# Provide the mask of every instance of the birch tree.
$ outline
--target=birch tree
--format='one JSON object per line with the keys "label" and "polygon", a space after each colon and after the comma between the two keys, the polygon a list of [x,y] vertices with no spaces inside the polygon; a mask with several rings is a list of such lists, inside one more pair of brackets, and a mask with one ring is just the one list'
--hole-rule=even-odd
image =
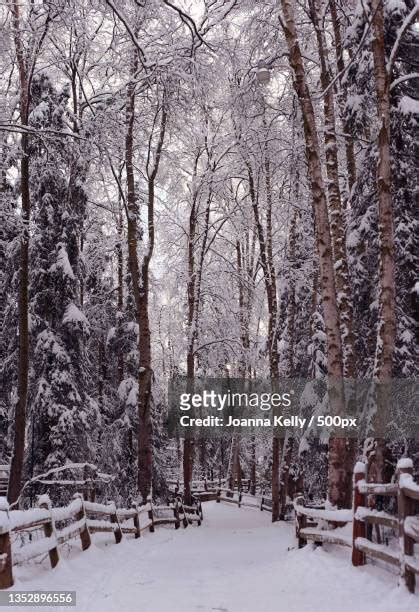
{"label": "birch tree", "polygon": [[[319,258],[320,282],[327,341],[327,354],[328,376],[340,385],[343,378],[343,352],[340,328],[340,315],[337,301],[332,244],[325,187],[322,172],[320,148],[315,115],[297,35],[293,3],[289,0],[282,0],[283,21],[282,25],[288,48],[290,66],[294,74],[294,86],[300,103],[303,121],[308,169],[310,179],[315,223],[316,243]],[[342,438],[332,438],[329,444],[329,498],[332,504],[344,507],[350,505],[351,491],[351,466],[347,460],[346,440]],[[338,404],[343,405],[342,388],[338,393]]]}

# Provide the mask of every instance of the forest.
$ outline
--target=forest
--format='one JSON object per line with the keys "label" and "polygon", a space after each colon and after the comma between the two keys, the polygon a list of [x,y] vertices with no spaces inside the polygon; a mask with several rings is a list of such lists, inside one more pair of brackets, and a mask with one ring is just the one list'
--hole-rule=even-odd
{"label": "forest", "polygon": [[[90,463],[109,478],[106,496],[125,505],[133,500],[165,499],[170,481],[183,481],[185,499],[190,498],[193,479],[250,480],[252,490],[267,490],[272,497],[272,522],[284,518],[287,502],[298,491],[339,508],[351,508],[353,467],[359,458],[367,461],[371,482],[391,482],[399,457],[410,456],[419,470],[418,434],[386,439],[371,431],[366,437],[319,437],[294,433],[283,438],[257,430],[253,436],[170,436],[166,425],[169,381],[185,378],[190,386],[203,378],[267,381],[274,389],[278,380],[306,379],[306,399],[314,410],[326,410],[316,385],[323,381],[368,380],[388,385],[396,378],[411,382],[413,391],[418,372],[417,314],[418,298],[417,134],[419,107],[419,4],[414,0],[9,0],[0,4],[0,185],[1,331],[0,464],[8,468],[7,500],[16,507],[28,507],[45,488],[40,479],[64,477],[61,468]],[[52,487],[51,496],[64,497],[63,489]]]}

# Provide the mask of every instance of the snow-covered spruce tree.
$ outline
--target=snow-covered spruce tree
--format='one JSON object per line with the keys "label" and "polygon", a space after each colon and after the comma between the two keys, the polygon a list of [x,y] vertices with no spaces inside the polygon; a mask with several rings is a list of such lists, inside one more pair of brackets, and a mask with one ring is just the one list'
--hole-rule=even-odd
{"label": "snow-covered spruce tree", "polygon": [[[413,70],[409,44],[416,35],[412,27],[407,29],[394,54],[391,93],[391,140],[390,144],[392,179],[391,191],[393,207],[395,244],[397,333],[393,374],[401,376],[414,375],[415,369],[414,363],[415,343],[412,291],[414,283],[412,276],[415,262],[415,218],[413,210],[414,204],[414,171],[415,161],[414,150],[415,144],[414,133],[416,121],[414,110],[414,80],[402,80]],[[379,260],[375,173],[377,150],[375,135],[376,128],[369,117],[374,116],[375,95],[371,85],[372,53],[368,46],[361,56],[361,61],[350,67],[346,81],[349,90],[347,111],[351,125],[356,136],[366,138],[372,137],[372,142],[365,150],[358,180],[353,194],[351,210],[352,218],[348,244],[351,253],[354,283],[356,287],[356,307],[359,330],[360,354],[364,356],[363,375],[371,376],[374,372],[375,342],[378,319],[378,302],[377,285]],[[389,58],[393,52],[399,32],[413,4],[408,2],[385,6],[386,53]],[[358,18],[348,32],[347,45],[351,48],[355,48],[362,34],[363,20],[359,11]]]}
{"label": "snow-covered spruce tree", "polygon": [[[315,112],[307,78],[307,72],[299,43],[294,10],[294,3],[289,0],[281,0],[283,17],[281,22],[289,53],[289,63],[294,75],[293,81],[300,105],[303,122],[308,170],[313,206],[313,211],[319,267],[319,277],[327,343],[327,372],[330,380],[343,381],[344,365],[339,307],[337,298],[334,265],[335,265],[328,213],[328,205],[323,175],[319,135]],[[344,438],[331,438],[329,444],[329,479],[328,496],[331,503],[341,507],[350,507],[352,495],[352,458]],[[339,381],[329,396],[333,403],[333,410],[343,411],[345,403],[343,386]]]}
{"label": "snow-covered spruce tree", "polygon": [[[413,294],[417,247],[417,221],[414,209],[415,179],[415,131],[417,127],[418,112],[417,79],[407,79],[408,75],[414,72],[414,58],[412,54],[412,43],[419,38],[412,25],[406,27],[403,36],[398,37],[414,6],[413,0],[399,3],[385,2],[385,53],[392,66],[390,93],[390,116],[391,192],[394,222],[395,277],[396,285],[396,316],[397,324],[395,353],[393,363],[393,376],[417,376]],[[355,137],[370,140],[370,144],[364,150],[358,177],[351,200],[351,224],[348,239],[348,246],[351,256],[353,282],[358,325],[358,355],[363,356],[362,370],[363,376],[373,376],[374,370],[378,316],[378,284],[379,256],[377,210],[377,194],[375,178],[377,159],[375,96],[374,84],[371,80],[372,62],[372,51],[370,46],[366,46],[359,62],[354,62],[349,69],[345,84],[348,90],[347,113],[349,122]],[[356,14],[357,18],[347,33],[347,48],[354,50],[359,43],[365,26],[363,13],[360,9]]]}
{"label": "snow-covered spruce tree", "polygon": [[280,320],[283,325],[280,335],[279,349],[281,358],[280,363],[280,375],[290,378],[308,378],[312,376],[313,363],[310,348],[315,339],[311,332],[316,320],[320,316],[317,300],[313,293],[318,290],[313,285],[313,277],[316,271],[311,260],[313,248],[312,216],[310,211],[304,210],[300,200],[294,200],[296,204],[291,216],[287,249],[280,270],[279,278],[280,300]]}
{"label": "snow-covered spruce tree", "polygon": [[113,382],[116,395],[113,405],[106,414],[101,442],[101,460],[105,470],[111,473],[120,475],[112,485],[117,495],[122,500],[134,499],[137,488],[137,440],[138,416],[137,412],[138,398],[138,385],[137,374],[139,365],[138,344],[138,325],[135,319],[135,310],[130,273],[125,277],[126,297],[122,309],[115,308],[114,325],[109,328],[106,341],[106,349],[108,357],[112,356],[117,364],[118,355],[122,355],[123,365],[122,377],[119,381],[120,372]]}
{"label": "snow-covered spruce tree", "polygon": [[[413,294],[415,280],[412,273],[417,267],[417,219],[415,213],[415,179],[418,107],[416,64],[412,50],[419,37],[413,26],[415,7],[413,0],[397,3],[385,1],[382,7],[373,2],[367,7],[370,15],[374,15],[374,35],[367,40],[359,62],[354,62],[348,72],[345,85],[348,89],[347,115],[355,135],[369,142],[364,151],[352,197],[351,210],[352,217],[348,243],[351,255],[355,288],[359,346],[358,353],[363,356],[362,371],[365,377],[417,377],[417,345]],[[393,460],[383,441],[378,440],[372,467],[376,479],[391,478]],[[358,46],[365,28],[365,13],[359,4],[353,25],[348,29],[346,45],[353,51]],[[387,199],[391,206],[391,220],[385,221],[382,204],[384,183],[388,184]],[[377,66],[385,74],[385,79],[377,79]],[[382,44],[380,48],[378,30],[382,31]],[[393,281],[389,271],[394,266]],[[388,107],[388,120],[383,109]],[[375,72],[375,80],[371,79],[371,72]],[[387,364],[391,353],[391,367]],[[370,413],[367,406],[366,418]]]}
{"label": "snow-covered spruce tree", "polygon": [[[290,378],[310,378],[312,374],[312,351],[316,357],[321,346],[316,335],[312,331],[319,323],[320,313],[314,295],[317,289],[313,284],[313,265],[312,256],[314,241],[312,226],[312,215],[304,196],[306,191],[303,169],[292,154],[290,161],[290,200],[293,206],[289,214],[287,247],[279,273],[280,305],[280,320],[283,324],[281,329],[279,346],[280,354],[280,375]],[[285,516],[287,499],[291,499],[297,488],[301,490],[306,478],[305,465],[299,452],[299,435],[287,435],[282,451],[280,496],[281,500],[281,517]],[[312,444],[309,449],[310,461],[314,461],[317,450]],[[323,345],[326,343],[323,330]],[[325,479],[326,471],[321,475]]]}
{"label": "snow-covered spruce tree", "polygon": [[[33,361],[29,410],[30,425],[28,467],[29,474],[67,463],[94,459],[94,447],[93,439],[98,416],[97,407],[86,392],[86,366],[85,342],[89,332],[89,324],[80,306],[80,240],[87,199],[83,184],[85,176],[82,149],[67,139],[65,148],[58,140],[37,139],[32,146],[33,169],[31,186],[33,201],[33,236],[31,248],[32,270],[30,284],[31,333],[33,348]],[[62,131],[66,116],[67,90],[57,92],[46,75],[42,74],[34,78],[32,86],[32,107],[29,119],[31,126],[37,129],[47,128]]]}
{"label": "snow-covered spruce tree", "polygon": [[405,10],[402,5],[387,11],[387,24],[388,48],[392,64],[391,79],[391,132],[392,194],[394,213],[396,281],[396,341],[393,370],[393,376],[416,378],[419,370],[418,359],[417,329],[416,325],[417,313],[414,296],[416,279],[414,271],[418,269],[419,237],[417,209],[417,180],[416,176],[419,112],[418,77],[408,78],[413,72],[417,71],[417,57],[415,51],[419,42],[419,32],[413,26],[413,19],[402,36],[401,32],[413,12],[414,0],[405,2]]}

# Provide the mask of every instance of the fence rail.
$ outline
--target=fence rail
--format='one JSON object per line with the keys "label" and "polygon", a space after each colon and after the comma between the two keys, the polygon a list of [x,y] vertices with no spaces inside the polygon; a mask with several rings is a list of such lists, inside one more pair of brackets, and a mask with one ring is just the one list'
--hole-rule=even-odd
{"label": "fence rail", "polygon": [[213,499],[214,499],[219,503],[224,502],[242,507],[256,508],[262,511],[267,511],[272,512],[272,497],[268,496],[264,493],[260,495],[256,495],[240,490],[225,488],[219,488],[216,493]]}
{"label": "fence rail", "polygon": [[[172,524],[177,530],[182,522],[185,527],[194,523],[200,524],[203,519],[202,500],[212,499],[241,507],[249,507],[272,511],[272,498],[263,494],[258,496],[242,490],[219,486],[213,490],[212,486],[200,491],[198,486],[193,492],[191,505],[184,504],[179,492],[175,491],[172,503],[164,506],[155,506],[150,502],[140,506],[134,504],[131,509],[117,508],[114,503],[102,504],[87,500],[77,493],[70,504],[64,507],[52,507],[49,497],[45,495],[39,496],[38,507],[24,511],[9,511],[6,499],[0,497],[0,589],[13,586],[13,565],[24,562],[40,555],[48,555],[53,568],[59,563],[60,546],[72,538],[80,538],[82,551],[91,546],[91,534],[97,532],[112,532],[118,544],[126,534],[139,538],[144,530],[154,531],[156,526]],[[367,556],[378,559],[398,568],[410,592],[415,592],[415,577],[419,572],[419,559],[415,554],[415,544],[419,543],[419,516],[417,510],[419,499],[419,485],[413,480],[413,464],[409,459],[399,460],[397,482],[390,484],[366,483],[366,465],[357,462],[354,471],[353,510],[337,510],[328,508],[323,505],[305,505],[302,496],[296,496],[293,506],[295,510],[296,532],[299,548],[309,540],[319,544],[330,543],[352,548],[352,562],[354,566],[365,565]],[[371,528],[375,524],[397,531],[399,546],[396,550],[371,540]],[[392,496],[397,498],[397,516],[371,507],[369,503],[373,496]],[[12,544],[13,534],[30,533],[34,530],[42,530],[43,538],[25,543],[18,550]],[[339,528],[352,524],[351,535]]]}
{"label": "fence rail", "polygon": [[[228,478],[218,479],[207,479],[205,478],[200,480],[191,480],[190,487],[192,492],[198,494],[205,496],[205,493],[216,492],[218,489],[223,488],[233,487],[233,490],[237,491],[241,491],[244,493],[256,494],[256,485],[249,479],[241,479],[239,482],[237,479],[230,483]],[[169,488],[173,493],[181,493],[184,488],[184,484],[182,480],[172,478],[166,481]]]}
{"label": "fence rail", "polygon": [[[296,514],[296,532],[299,548],[309,540],[322,544],[326,542],[352,548],[352,562],[355,567],[365,565],[367,557],[378,559],[398,568],[401,576],[410,592],[415,592],[415,575],[419,573],[419,559],[415,555],[414,545],[419,542],[419,517],[416,513],[416,506],[419,499],[419,485],[413,481],[413,463],[408,459],[401,459],[398,464],[398,479],[396,483],[386,484],[366,483],[366,466],[362,463],[357,463],[354,470],[353,510],[331,510],[324,508],[309,508],[304,506],[302,496],[297,497],[294,502]],[[392,549],[381,542],[372,542],[371,531],[367,525],[384,526],[397,532],[399,545],[398,549]],[[368,506],[373,496],[394,496],[397,500],[397,516]],[[342,533],[338,528],[352,522],[352,534]]]}
{"label": "fence rail", "polygon": [[[176,498],[173,503],[165,506],[154,505],[150,502],[144,505],[134,504],[131,509],[117,508],[114,503],[102,504],[86,500],[79,492],[67,507],[53,507],[48,495],[41,495],[38,500],[38,507],[30,509],[10,511],[5,498],[0,498],[0,590],[13,586],[13,566],[47,554],[52,568],[59,563],[61,546],[70,539],[80,538],[82,552],[91,546],[91,533],[112,533],[117,544],[121,542],[124,535],[132,535],[138,539],[146,529],[153,533],[157,526],[172,524],[177,530],[182,522],[185,527],[193,523],[200,525],[203,518],[202,505],[198,499],[193,505],[185,506],[180,498]],[[13,541],[19,534],[28,536],[29,540],[17,549]],[[43,533],[41,538],[32,539],[33,534],[40,529]]]}

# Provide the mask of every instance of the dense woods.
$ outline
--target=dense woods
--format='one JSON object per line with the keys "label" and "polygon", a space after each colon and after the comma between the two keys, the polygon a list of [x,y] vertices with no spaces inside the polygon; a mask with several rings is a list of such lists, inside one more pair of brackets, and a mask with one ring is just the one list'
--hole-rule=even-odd
{"label": "dense woods", "polygon": [[[190,385],[199,377],[262,379],[308,378],[305,400],[321,411],[323,398],[316,396],[318,379],[334,380],[333,400],[341,412],[350,400],[342,379],[389,381],[417,378],[417,167],[419,10],[416,0],[291,0],[170,2],[166,0],[11,0],[1,5],[0,197],[1,333],[0,464],[10,464],[9,503],[29,503],[22,484],[52,469],[71,463],[89,462],[118,477],[109,485],[115,500],[164,498],[168,477],[184,478],[186,500],[192,479],[212,475],[241,480],[242,476],[272,492],[272,520],[283,518],[287,499],[300,489],[342,508],[351,506],[353,465],[359,457],[369,461],[375,483],[391,480],[398,458],[407,453],[419,462],[416,440],[387,441],[371,432],[369,439],[350,439],[287,435],[284,440],[274,435],[169,438],[166,427],[168,380],[185,375]],[[384,390],[369,402],[385,405]]]}

